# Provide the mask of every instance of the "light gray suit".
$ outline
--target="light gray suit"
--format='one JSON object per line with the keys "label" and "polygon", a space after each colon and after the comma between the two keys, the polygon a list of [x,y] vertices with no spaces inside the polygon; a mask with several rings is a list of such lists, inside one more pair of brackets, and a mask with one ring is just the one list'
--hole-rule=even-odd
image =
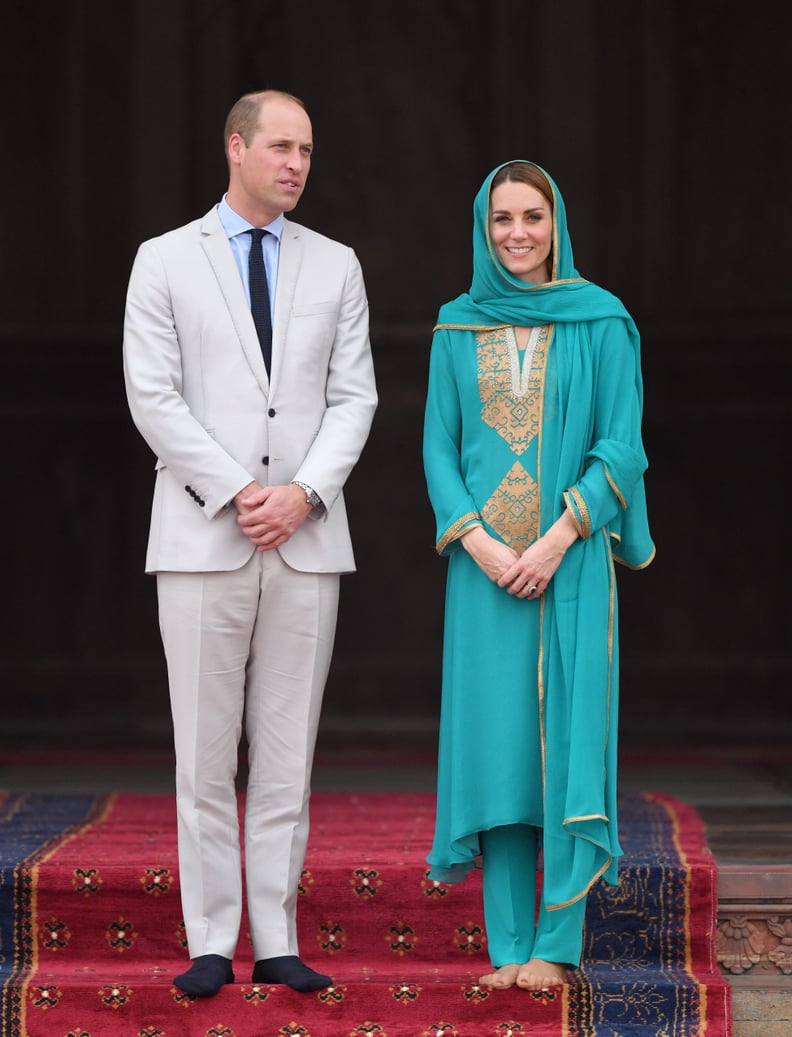
{"label": "light gray suit", "polygon": [[[124,328],[124,368],[132,419],[158,459],[145,571],[158,574],[160,621],[168,669],[176,748],[180,878],[190,957],[213,952],[232,959],[238,936],[242,896],[234,777],[243,713],[250,747],[245,832],[248,909],[255,959],[296,953],[295,894],[307,843],[310,775],[319,711],[335,630],[339,575],[355,568],[342,487],[364,448],[377,402],[368,331],[368,308],[360,265],[351,249],[292,222],[283,222],[274,313],[271,381],[267,376],[253,320],[228,238],[214,208],[205,217],[140,245],[130,277]],[[258,552],[239,526],[232,498],[253,480],[266,488],[296,479],[314,488],[327,508],[322,518],[306,520],[278,550]]]}

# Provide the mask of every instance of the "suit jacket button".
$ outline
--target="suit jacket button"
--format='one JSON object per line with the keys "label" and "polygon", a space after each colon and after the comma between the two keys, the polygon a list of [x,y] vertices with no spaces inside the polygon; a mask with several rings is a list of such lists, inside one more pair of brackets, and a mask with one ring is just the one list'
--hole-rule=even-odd
{"label": "suit jacket button", "polygon": [[272,417],[276,416],[276,411],[273,407],[268,410],[268,417]]}
{"label": "suit jacket button", "polygon": [[266,466],[270,465],[269,464],[269,456],[267,455],[262,458],[262,463]]}

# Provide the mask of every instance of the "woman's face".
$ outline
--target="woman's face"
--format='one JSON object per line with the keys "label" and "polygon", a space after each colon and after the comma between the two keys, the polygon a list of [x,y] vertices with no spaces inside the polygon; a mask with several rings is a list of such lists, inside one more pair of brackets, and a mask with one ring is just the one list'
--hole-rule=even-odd
{"label": "woman's face", "polygon": [[503,265],[513,276],[530,283],[543,283],[550,279],[549,257],[552,244],[553,222],[550,204],[539,190],[522,182],[508,181],[501,184],[491,192],[490,235],[497,256]]}

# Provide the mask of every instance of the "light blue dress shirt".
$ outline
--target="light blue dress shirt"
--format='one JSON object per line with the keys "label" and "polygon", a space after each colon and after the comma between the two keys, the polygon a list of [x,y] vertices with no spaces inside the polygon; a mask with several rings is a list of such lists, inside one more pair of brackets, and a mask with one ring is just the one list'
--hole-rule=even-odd
{"label": "light blue dress shirt", "polygon": [[[248,232],[253,225],[237,214],[228,204],[225,194],[217,206],[219,219],[229,239],[240,274],[248,301],[250,305],[249,273],[249,257],[251,245],[251,238]],[[271,319],[274,324],[274,303],[277,285],[279,249],[284,217],[282,213],[263,228],[269,232],[262,240],[264,263],[267,277]]]}

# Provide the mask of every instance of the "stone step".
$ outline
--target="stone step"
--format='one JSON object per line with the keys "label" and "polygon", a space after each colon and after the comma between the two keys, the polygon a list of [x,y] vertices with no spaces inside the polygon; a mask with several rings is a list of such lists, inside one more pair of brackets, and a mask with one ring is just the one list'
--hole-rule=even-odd
{"label": "stone step", "polygon": [[731,862],[718,865],[718,895],[716,952],[720,971],[729,978],[732,990],[733,1037],[789,1037],[792,1032],[792,863]]}

